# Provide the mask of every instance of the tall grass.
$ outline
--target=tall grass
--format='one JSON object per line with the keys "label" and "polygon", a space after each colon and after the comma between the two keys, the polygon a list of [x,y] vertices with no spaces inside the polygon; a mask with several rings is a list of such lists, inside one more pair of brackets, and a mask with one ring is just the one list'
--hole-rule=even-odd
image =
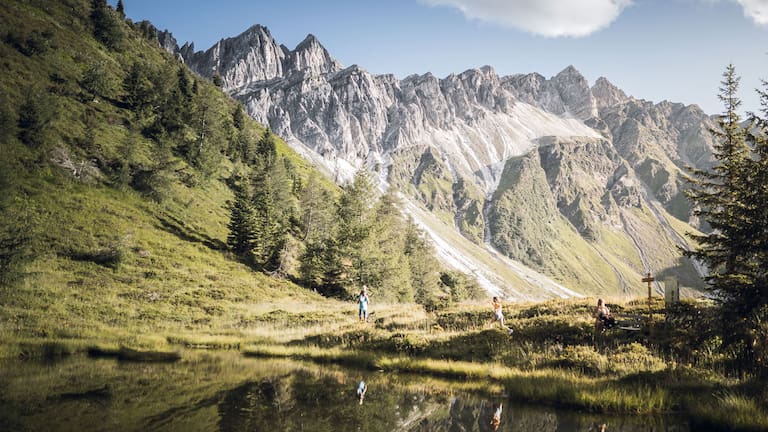
{"label": "tall grass", "polygon": [[728,390],[724,390],[715,394],[713,399],[709,399],[701,403],[691,403],[690,408],[694,421],[694,425],[702,429],[721,430],[764,431],[768,422],[768,408],[765,404],[755,400],[754,397]]}

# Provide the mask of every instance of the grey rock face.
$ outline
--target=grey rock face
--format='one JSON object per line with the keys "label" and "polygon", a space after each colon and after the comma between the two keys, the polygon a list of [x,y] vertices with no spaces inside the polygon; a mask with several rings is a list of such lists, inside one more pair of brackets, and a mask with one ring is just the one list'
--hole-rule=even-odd
{"label": "grey rock face", "polygon": [[[398,79],[391,75],[373,75],[356,65],[343,68],[311,34],[292,51],[276,42],[263,26],[254,26],[235,38],[224,39],[204,52],[195,52],[192,44],[174,48],[191,68],[204,77],[221,76],[224,89],[245,105],[248,113],[332,172],[340,182],[351,177],[356,169],[367,165],[388,181],[406,188],[410,185],[440,184],[433,193],[413,192],[413,196],[428,207],[454,213],[457,227],[475,241],[493,242],[500,237],[494,228],[507,230],[502,244],[518,245],[511,249],[537,258],[527,262],[543,262],[559,243],[545,238],[573,230],[586,242],[597,242],[605,226],[617,231],[633,229],[633,240],[641,232],[659,232],[658,242],[680,242],[662,229],[640,228],[629,209],[654,208],[658,202],[672,214],[687,222],[691,213],[684,203],[682,171],[686,165],[701,167],[711,163],[712,141],[707,132],[712,123],[698,107],[667,102],[653,103],[631,97],[602,77],[592,85],[571,65],[550,79],[535,73],[501,77],[489,66],[439,78],[429,73]],[[518,226],[520,237],[508,236],[510,226],[499,214],[503,211],[514,217],[513,205],[530,206],[540,211],[529,219],[533,225],[547,219],[560,228]],[[494,193],[501,182],[510,185],[511,166],[532,174],[531,161],[541,170],[529,183],[517,183],[515,191],[534,194],[519,200],[509,189],[502,195]],[[485,226],[484,209],[493,209],[494,226]],[[536,157],[509,164],[509,160],[536,150]],[[563,279],[582,273],[589,270],[565,269]],[[583,279],[583,283],[600,284],[611,278]],[[595,254],[600,260],[612,253],[607,251]],[[615,273],[627,275],[622,264]],[[469,227],[468,220],[484,226]],[[607,260],[616,263],[626,257]]]}
{"label": "grey rock face", "polygon": [[573,66],[569,66],[554,77],[552,81],[555,88],[558,92],[563,102],[564,106],[568,109],[568,113],[579,119],[584,120],[597,116],[597,109],[595,99],[591,91],[587,81]]}
{"label": "grey rock face", "polygon": [[165,50],[169,52],[174,53],[177,48],[177,41],[169,31],[165,30],[157,32],[158,41],[161,47]]}
{"label": "grey rock face", "polygon": [[181,51],[186,63],[192,70],[205,77],[211,77],[218,74],[222,79],[224,91],[230,91],[255,82],[260,82],[283,76],[283,64],[287,54],[286,49],[277,45],[266,27],[255,25],[236,37],[221,40],[204,52],[189,53],[195,48],[191,47]]}
{"label": "grey rock face", "polygon": [[341,64],[336,61],[311,33],[293,51],[289,52],[286,58],[284,67],[287,75],[295,73],[303,73],[308,76],[312,76],[329,73],[336,72],[342,69]]}

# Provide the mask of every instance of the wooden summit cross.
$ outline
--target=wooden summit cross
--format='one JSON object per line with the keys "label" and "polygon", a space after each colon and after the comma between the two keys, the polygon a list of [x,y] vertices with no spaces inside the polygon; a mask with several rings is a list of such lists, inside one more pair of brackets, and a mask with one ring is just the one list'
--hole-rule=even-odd
{"label": "wooden summit cross", "polygon": [[649,326],[652,325],[652,298],[651,283],[655,280],[649,271],[646,276],[646,277],[642,278],[642,282],[647,282],[648,286],[648,320]]}

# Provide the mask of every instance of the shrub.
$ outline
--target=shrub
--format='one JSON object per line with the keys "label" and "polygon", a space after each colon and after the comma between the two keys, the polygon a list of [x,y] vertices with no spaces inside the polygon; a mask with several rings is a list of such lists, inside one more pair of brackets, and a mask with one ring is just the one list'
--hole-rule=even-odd
{"label": "shrub", "polygon": [[595,351],[592,347],[586,346],[568,346],[563,349],[555,364],[560,367],[567,369],[573,369],[589,375],[596,375],[605,371],[608,366],[608,361],[606,357]]}
{"label": "shrub", "polygon": [[36,87],[27,87],[24,92],[23,99],[19,109],[18,125],[19,129],[19,137],[22,142],[27,145],[34,148],[39,148],[46,143],[48,135],[48,127],[54,120],[57,113],[56,104],[56,100],[46,92]]}
{"label": "shrub", "polygon": [[6,33],[4,38],[7,43],[23,54],[30,57],[36,55],[44,54],[46,52],[51,48],[51,40],[54,34],[49,30],[45,30],[41,32],[37,30],[34,30],[27,34],[23,34],[13,31]]}
{"label": "shrub", "polygon": [[127,250],[122,241],[115,241],[100,249],[89,251],[70,250],[68,255],[72,260],[91,262],[106,267],[117,270],[124,261],[127,255]]}
{"label": "shrub", "polygon": [[615,351],[608,354],[608,369],[613,372],[624,374],[638,372],[651,372],[660,371],[666,368],[666,363],[661,359],[653,354],[644,346],[638,343],[630,343],[632,344],[619,346]]}
{"label": "shrub", "polygon": [[393,350],[396,352],[404,353],[412,355],[424,352],[429,345],[429,341],[426,340],[426,338],[412,334],[405,334],[399,333],[391,336],[389,341],[392,345]]}

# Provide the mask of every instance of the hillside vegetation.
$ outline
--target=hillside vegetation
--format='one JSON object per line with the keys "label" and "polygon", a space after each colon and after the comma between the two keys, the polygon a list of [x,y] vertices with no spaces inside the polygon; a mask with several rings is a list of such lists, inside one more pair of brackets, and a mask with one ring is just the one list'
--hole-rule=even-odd
{"label": "hillside vegetation", "polygon": [[[212,84],[194,77],[182,64],[158,49],[151,25],[125,23],[116,12],[103,6],[112,33],[98,33],[91,4],[83,1],[62,2],[3,2],[0,14],[4,29],[0,46],[3,74],[0,91],[3,102],[2,173],[3,221],[0,254],[3,342],[32,338],[96,337],[128,342],[140,335],[169,327],[185,329],[211,325],[212,320],[230,328],[248,317],[253,306],[267,298],[276,300],[290,296],[321,301],[319,297],[293,285],[250,270],[227,251],[228,219],[227,203],[234,196],[224,181],[241,163],[243,149],[232,147],[252,143],[265,132],[262,126],[246,119],[237,129],[232,116],[240,109]],[[279,152],[294,163],[297,173],[305,175],[311,169],[277,140]]]}
{"label": "hillside vegetation", "polygon": [[369,179],[362,172],[354,182],[341,190],[290,149],[282,140],[245,115],[241,106],[221,92],[216,79],[210,81],[192,74],[181,61],[159,47],[156,29],[148,22],[133,23],[101,0],[69,0],[60,2],[10,1],[0,4],[0,71],[0,210],[4,222],[0,229],[0,321],[5,355],[15,355],[26,339],[100,339],[128,345],[141,345],[140,336],[165,331],[212,330],[232,333],[247,327],[271,303],[312,303],[335,308],[367,283],[378,301],[417,301],[429,305],[467,298],[478,290],[466,278],[440,269],[424,236],[395,210],[394,193],[377,200]]}

